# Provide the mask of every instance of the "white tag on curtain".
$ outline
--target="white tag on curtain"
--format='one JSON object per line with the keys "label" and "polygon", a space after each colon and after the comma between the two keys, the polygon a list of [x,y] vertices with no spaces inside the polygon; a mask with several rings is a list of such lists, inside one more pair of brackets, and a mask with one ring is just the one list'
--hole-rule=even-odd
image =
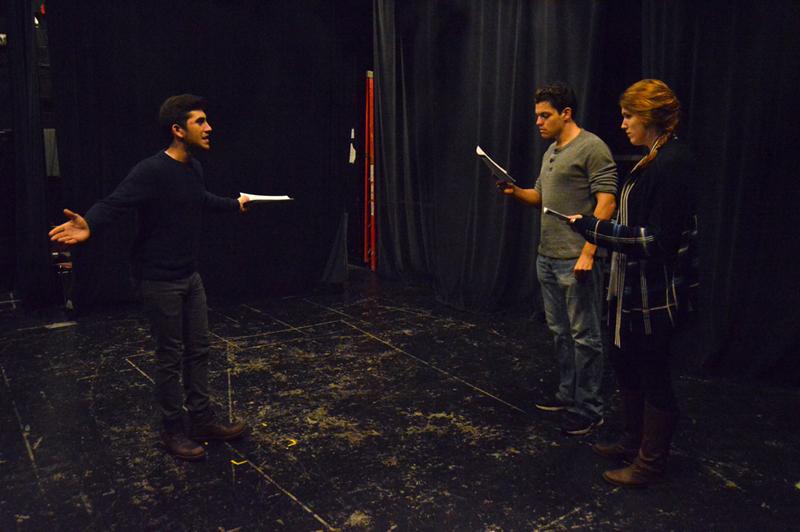
{"label": "white tag on curtain", "polygon": [[354,146],[354,130],[355,129],[351,128],[351,132],[349,150],[349,162],[350,164],[354,164],[356,159],[356,152]]}

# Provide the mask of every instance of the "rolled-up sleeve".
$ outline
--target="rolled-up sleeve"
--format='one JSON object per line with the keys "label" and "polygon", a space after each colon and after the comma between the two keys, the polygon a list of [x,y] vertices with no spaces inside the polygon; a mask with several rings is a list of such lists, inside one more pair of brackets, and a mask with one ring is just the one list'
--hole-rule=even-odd
{"label": "rolled-up sleeve", "polygon": [[604,143],[599,143],[587,154],[586,165],[589,180],[590,190],[592,194],[603,193],[617,194],[618,179],[617,168],[609,149]]}

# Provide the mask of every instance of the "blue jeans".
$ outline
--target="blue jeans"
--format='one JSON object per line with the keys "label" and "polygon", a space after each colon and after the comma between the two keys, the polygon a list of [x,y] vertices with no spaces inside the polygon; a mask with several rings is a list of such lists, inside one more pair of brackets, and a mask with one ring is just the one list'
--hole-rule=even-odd
{"label": "blue jeans", "polygon": [[190,414],[199,414],[206,411],[209,405],[208,371],[209,340],[206,295],[200,275],[196,272],[186,278],[172,281],[142,280],[139,285],[140,295],[150,322],[153,336],[156,342],[155,394],[164,420],[169,422],[180,418],[185,395],[185,404]]}
{"label": "blue jeans", "polygon": [[556,398],[570,405],[567,410],[595,419],[603,414],[603,403],[600,393],[603,374],[603,350],[600,318],[602,275],[599,263],[595,262],[591,275],[584,276],[580,281],[575,278],[573,270],[577,259],[556,259],[539,255],[537,259],[537,274],[541,286],[547,323],[554,336],[554,347],[559,366],[560,382]]}

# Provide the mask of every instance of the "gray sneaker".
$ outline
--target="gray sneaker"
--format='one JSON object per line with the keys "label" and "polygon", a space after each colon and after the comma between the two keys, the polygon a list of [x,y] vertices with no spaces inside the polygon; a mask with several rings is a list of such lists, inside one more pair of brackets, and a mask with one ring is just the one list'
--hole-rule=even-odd
{"label": "gray sneaker", "polygon": [[545,400],[545,401],[536,402],[534,406],[538,409],[544,411],[552,412],[561,411],[566,409],[572,404],[561,400],[557,397],[555,397],[549,401]]}
{"label": "gray sneaker", "polygon": [[593,419],[588,418],[580,414],[572,412],[566,412],[563,419],[561,427],[562,432],[569,435],[581,436],[587,434],[596,428],[602,426],[604,422],[604,418],[600,417]]}

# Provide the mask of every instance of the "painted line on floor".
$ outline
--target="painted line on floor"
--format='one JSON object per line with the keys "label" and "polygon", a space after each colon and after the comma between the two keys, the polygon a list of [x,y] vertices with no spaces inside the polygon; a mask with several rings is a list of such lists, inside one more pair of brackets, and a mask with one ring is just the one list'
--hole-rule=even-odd
{"label": "painted line on floor", "polygon": [[342,322],[367,336],[419,362],[444,375],[451,379],[455,380],[482,394],[495,400],[523,414],[529,414],[525,410],[504,400],[489,392],[475,385],[432,364],[374,335],[373,334],[345,321]]}
{"label": "painted line on floor", "polygon": [[382,305],[379,304],[378,307],[387,310],[401,312],[424,318],[432,318],[435,316],[430,312],[421,312],[405,308]]}
{"label": "painted line on floor", "polygon": [[137,371],[146,378],[152,383],[155,384],[155,382],[151,377],[135,364],[128,358],[125,358],[126,362],[130,365]]}
{"label": "painted line on floor", "polygon": [[77,321],[63,321],[61,322],[57,322],[44,325],[43,327],[48,330],[52,330],[75,326],[77,325]]}
{"label": "painted line on floor", "polygon": [[[377,308],[390,311],[400,312],[423,318],[430,318],[434,317],[433,313],[429,311],[427,312],[422,312],[406,308],[386,305],[381,304],[376,301],[375,304]],[[351,319],[360,319],[341,311],[305,298],[303,298],[303,301],[318,306],[327,310],[344,316]],[[354,304],[370,300],[375,301],[376,298],[369,297],[351,303]]]}
{"label": "painted line on floor", "polygon": [[[293,329],[281,329],[281,330],[244,336],[232,337],[238,341],[255,339],[255,345],[241,346],[230,341],[213,333],[210,333],[224,342],[237,348],[237,352],[242,352],[282,344],[287,344],[299,340],[315,339],[307,334],[288,339],[279,338],[274,341],[262,341],[261,339],[280,333],[291,332]],[[342,323],[342,319],[324,322],[296,327],[296,329],[304,329],[329,324]],[[211,345],[217,346],[219,342],[215,342]]]}
{"label": "painted line on floor", "polygon": [[231,368],[227,368],[227,385],[228,391],[227,389],[228,403],[228,414],[229,422],[233,421],[232,397]]}
{"label": "painted line on floor", "polygon": [[[343,321],[339,319],[299,326],[289,326],[288,328],[262,333],[240,336],[232,336],[232,338],[238,341],[267,336],[293,331],[305,333],[302,329],[306,329],[331,324],[341,323]],[[272,319],[269,315],[265,315],[269,317]]]}
{"label": "painted line on floor", "polygon": [[242,324],[237,320],[229,316],[228,316],[222,312],[217,310],[210,307],[209,308],[208,306],[207,311],[212,311],[220,315],[224,318],[238,325]]}
{"label": "painted line on floor", "polygon": [[[588,502],[584,504],[575,508],[571,511],[543,525],[534,526],[534,531],[539,531],[554,530],[556,525],[559,523],[581,511],[585,510],[590,504],[593,504],[593,502]],[[614,494],[622,489],[619,487],[614,487],[608,494]]]}
{"label": "painted line on floor", "polygon": [[296,327],[273,316],[259,309],[250,306],[245,304],[241,306],[262,315],[266,316],[270,319],[282,325],[283,325],[291,330],[300,331]]}
{"label": "painted line on floor", "polygon": [[[295,326],[287,322],[285,322],[259,309],[243,304],[242,306],[257,313],[261,314],[278,323],[283,325],[288,328],[286,329],[263,334],[274,334],[279,332],[294,331],[306,334],[304,330],[305,329],[317,327],[328,324],[342,323],[342,320],[330,320],[322,322],[299,326]],[[252,335],[256,337],[260,335]],[[239,340],[241,337],[237,337]]]}
{"label": "painted line on floor", "polygon": [[11,306],[12,310],[16,310],[17,306],[15,304],[21,302],[21,299],[17,299],[14,294],[13,292],[8,292],[8,300],[3,300],[0,304],[8,304]]}
{"label": "painted line on floor", "polygon": [[[127,354],[126,358],[133,358],[150,357],[154,357],[155,355],[155,351],[153,350],[148,350],[150,351],[146,351],[139,353],[128,355]],[[123,345],[125,344],[120,344]]]}
{"label": "painted line on floor", "polygon": [[38,466],[34,455],[32,446],[31,446],[25,430],[25,427],[22,421],[21,416],[17,407],[16,402],[12,395],[12,390],[3,366],[0,364],[0,372],[2,375],[4,383],[9,393],[12,406],[26,448],[28,456],[38,479],[39,478],[38,471]]}
{"label": "painted line on floor", "polygon": [[238,349],[239,348],[238,344],[237,344],[231,340],[228,339],[218,335],[210,331],[209,330],[209,335],[217,338],[230,346],[232,346]]}
{"label": "painted line on floor", "polygon": [[316,302],[308,299],[304,297],[302,300],[313,305],[323,308],[332,312],[343,316],[350,319],[358,319],[357,317],[353,316],[341,311]]}
{"label": "painted line on floor", "polygon": [[236,449],[230,444],[230,443],[224,442],[230,451],[239,457],[240,461],[245,460],[247,464],[265,479],[297,504],[305,511],[321,524],[329,530],[337,530],[337,528],[328,523],[325,519],[320,516],[293,494],[282,486],[258,466],[256,465],[243,454]]}
{"label": "painted line on floor", "polygon": [[730,489],[735,489],[745,493],[745,490],[737,484],[723,475],[723,474],[711,466],[706,464],[704,467],[707,471],[717,478],[722,481],[724,487]]}
{"label": "painted line on floor", "polygon": [[[51,507],[50,502],[44,489],[35,457],[34,453],[26,432],[25,427],[13,396],[10,382],[6,374],[4,367],[0,364],[0,370],[5,386],[8,391],[11,404],[16,418],[18,422],[18,426],[30,461],[32,466],[38,489],[45,501],[48,509]],[[4,353],[9,344],[5,344],[0,352]]]}
{"label": "painted line on floor", "polygon": [[[722,468],[733,471],[741,477],[751,477],[763,479],[765,475],[757,469],[753,469],[745,465],[738,463],[734,463],[715,460],[695,451],[690,453],[682,450],[681,448],[673,445],[670,452],[672,454],[701,462],[708,469],[717,472]],[[724,478],[725,482],[730,479]],[[721,474],[717,474],[719,477]]]}
{"label": "painted line on floor", "polygon": [[[266,480],[278,489],[316,519],[321,524],[329,530],[337,530],[331,525],[316,513],[307,505],[301,501],[293,494],[284,488],[265,472],[261,468],[257,466],[243,454],[230,445],[228,442],[224,442],[228,449],[239,457],[240,461],[246,461],[249,466],[255,470]],[[154,383],[153,379],[147,374],[128,360],[129,363],[146,378],[150,381]],[[4,371],[2,376],[6,377]],[[26,439],[26,446],[28,444]]]}

